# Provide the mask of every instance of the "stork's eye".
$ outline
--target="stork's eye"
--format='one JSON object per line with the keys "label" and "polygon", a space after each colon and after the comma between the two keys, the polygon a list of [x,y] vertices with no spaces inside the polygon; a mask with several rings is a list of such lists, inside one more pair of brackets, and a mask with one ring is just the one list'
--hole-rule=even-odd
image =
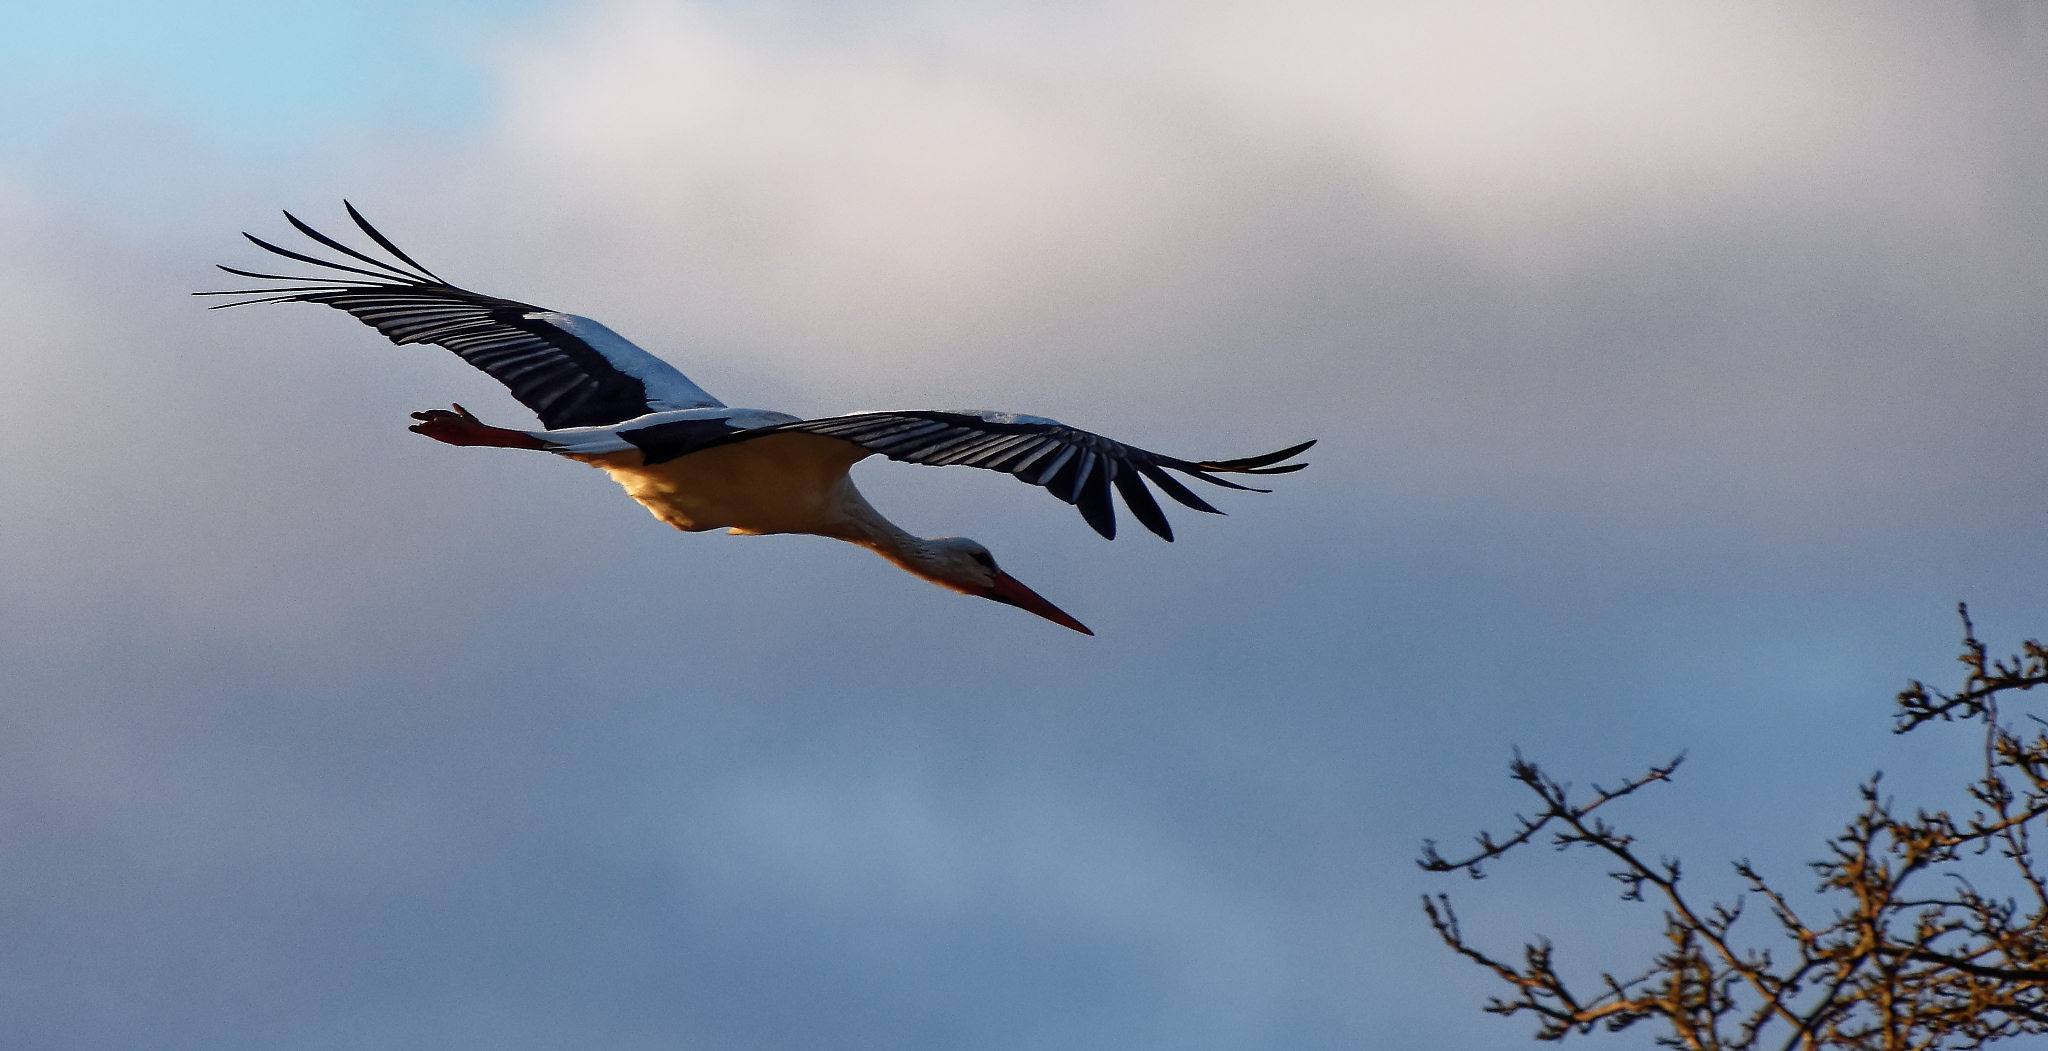
{"label": "stork's eye", "polygon": [[985,551],[976,551],[970,553],[972,558],[984,566],[992,571],[996,569],[996,564],[991,554]]}

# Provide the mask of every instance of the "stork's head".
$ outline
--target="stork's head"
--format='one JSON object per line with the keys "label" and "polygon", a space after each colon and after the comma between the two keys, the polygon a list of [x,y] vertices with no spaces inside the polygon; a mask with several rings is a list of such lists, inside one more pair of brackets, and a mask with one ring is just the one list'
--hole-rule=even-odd
{"label": "stork's head", "polygon": [[965,594],[977,595],[1020,608],[1087,635],[1094,635],[1091,630],[1000,569],[986,547],[970,539],[947,537],[925,541],[930,564],[918,567],[934,583]]}

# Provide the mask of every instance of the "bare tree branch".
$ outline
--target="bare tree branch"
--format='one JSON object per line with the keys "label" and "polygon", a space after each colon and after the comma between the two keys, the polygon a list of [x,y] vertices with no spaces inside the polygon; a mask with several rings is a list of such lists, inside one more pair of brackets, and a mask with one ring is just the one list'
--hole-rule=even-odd
{"label": "bare tree branch", "polygon": [[[1491,956],[1468,942],[1445,894],[1423,900],[1426,917],[1449,948],[1496,974],[1513,992],[1484,1008],[1503,1017],[1527,1011],[1538,1017],[1537,1039],[1556,1040],[1656,1019],[1669,1029],[1658,1045],[1707,1051],[1752,1051],[1769,1039],[1785,1050],[1938,1051],[1972,1049],[2015,1036],[2048,1034],[2048,880],[2035,861],[2031,840],[2038,823],[2048,820],[2048,731],[2023,736],[1999,716],[2000,697],[2048,683],[2048,649],[2029,639],[2018,655],[1994,660],[1976,636],[1966,608],[1958,608],[1964,623],[1964,687],[1954,695],[1914,682],[1897,696],[1896,733],[1936,722],[1979,721],[1985,727],[1981,774],[1965,788],[1978,810],[1960,819],[1943,810],[1900,816],[1874,776],[1860,788],[1863,807],[1811,865],[1820,892],[1836,902],[1828,923],[1811,924],[1746,860],[1733,867],[1750,892],[1766,903],[1773,923],[1750,933],[1777,939],[1778,953],[1736,939],[1745,903],[1695,905],[1681,889],[1682,867],[1677,858],[1646,859],[1629,836],[1594,812],[1651,784],[1670,780],[1684,756],[1574,803],[1567,785],[1516,753],[1509,771],[1541,804],[1531,816],[1517,815],[1514,834],[1501,841],[1482,831],[1471,854],[1448,860],[1428,841],[1417,863],[1427,871],[1483,876],[1482,868],[1549,831],[1555,849],[1590,848],[1610,859],[1624,900],[1658,902],[1669,947],[1626,982],[1603,972],[1598,988],[1582,996],[1557,972],[1548,938],[1525,944],[1519,966]],[[2027,905],[1979,893],[1964,869],[2001,861],[2027,890]]]}

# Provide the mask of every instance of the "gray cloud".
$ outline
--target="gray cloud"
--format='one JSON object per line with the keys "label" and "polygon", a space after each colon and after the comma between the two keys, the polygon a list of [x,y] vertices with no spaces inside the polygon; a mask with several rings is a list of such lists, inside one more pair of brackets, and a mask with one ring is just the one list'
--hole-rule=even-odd
{"label": "gray cloud", "polygon": [[[0,1034],[37,1047],[1475,1047],[1522,1040],[1519,1028],[1476,1014],[1485,983],[1431,943],[1414,910],[1416,842],[1460,837],[1516,804],[1495,772],[1514,744],[1584,782],[1692,748],[1686,779],[1638,812],[1682,825],[1666,842],[1711,887],[1720,858],[1751,855],[1788,879],[1875,766],[1907,789],[1945,784],[1942,749],[1886,736],[1882,702],[1907,678],[1943,675],[1957,598],[1975,603],[1990,639],[2040,631],[2042,155],[2040,34],[1985,38],[1965,9],[1827,4],[1567,5],[1537,19],[1485,3],[1441,11],[1307,4],[1090,7],[891,5],[828,17],[802,7],[622,4],[560,9],[503,31],[497,122],[463,136],[406,127],[336,131],[288,157],[226,156],[173,129],[130,148],[88,130],[170,123],[113,108],[80,121],[122,176],[78,180],[79,153],[20,161],[0,189],[0,310],[8,319],[0,653],[0,883],[11,950],[0,963]],[[1181,523],[1179,543],[1097,542],[1069,510],[1001,477],[864,465],[861,485],[909,529],[980,537],[1020,576],[1103,633],[1086,641],[938,591],[826,540],[673,535],[588,470],[539,457],[435,446],[401,430],[405,412],[456,399],[508,424],[527,417],[480,375],[312,308],[202,312],[184,295],[247,254],[234,230],[283,235],[275,205],[329,226],[345,192],[429,265],[470,286],[603,318],[734,403],[801,411],[971,405],[1045,413],[1162,450],[1231,455],[1321,437],[1313,469]],[[1623,945],[1642,916],[1573,899],[1598,874],[1546,859],[1461,893],[1474,928],[1585,945]]]}

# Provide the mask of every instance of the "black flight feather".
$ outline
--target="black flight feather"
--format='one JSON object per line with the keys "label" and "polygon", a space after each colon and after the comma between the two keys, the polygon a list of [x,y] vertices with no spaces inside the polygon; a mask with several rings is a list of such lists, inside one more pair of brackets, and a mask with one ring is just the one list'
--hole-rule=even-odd
{"label": "black flight feather", "polygon": [[321,233],[287,211],[283,211],[285,218],[301,233],[332,249],[406,280],[418,280],[424,273],[410,272],[365,254]]}
{"label": "black flight feather", "polygon": [[347,312],[397,344],[430,343],[443,346],[502,383],[550,429],[617,424],[662,409],[715,404],[667,364],[628,344],[612,352],[628,354],[632,373],[584,338],[597,323],[563,316],[534,305],[481,294],[449,284],[401,250],[345,201],[351,221],[394,259],[414,269],[410,272],[323,234],[290,213],[284,213],[291,226],[316,243],[375,270],[292,250],[247,233],[248,241],[272,254],[320,268],[331,277],[287,276],[223,266],[221,270],[239,277],[290,283],[282,287],[197,293],[245,297],[219,306],[282,302],[317,303]]}
{"label": "black flight feather", "polygon": [[1115,470],[1115,463],[1105,460],[1097,464],[1082,486],[1076,504],[1085,521],[1106,539],[1114,540],[1116,533],[1116,522],[1113,503],[1110,496],[1111,478]]}
{"label": "black flight feather", "polygon": [[1116,530],[1113,490],[1143,526],[1166,541],[1175,538],[1169,522],[1146,483],[1150,482],[1178,503],[1205,513],[1222,514],[1167,472],[1174,470],[1228,488],[1265,492],[1222,478],[1218,474],[1288,473],[1306,465],[1271,466],[1312,446],[1310,442],[1258,457],[1194,462],[1161,455],[1049,420],[987,412],[915,411],[866,413],[796,422],[738,432],[713,444],[742,441],[785,431],[799,431],[837,438],[898,461],[935,466],[969,466],[1008,473],[1029,484],[1046,488],[1053,496],[1077,507],[1088,524],[1103,536],[1113,538]]}
{"label": "black flight feather", "polygon": [[1171,526],[1136,469],[1128,470],[1119,469],[1113,476],[1115,486],[1128,508],[1136,518],[1152,532],[1170,543],[1173,539]]}
{"label": "black flight feather", "polygon": [[395,257],[436,281],[446,284],[439,276],[413,259],[383,235],[349,202],[344,200],[344,206],[347,212],[356,225],[379,245]]}

